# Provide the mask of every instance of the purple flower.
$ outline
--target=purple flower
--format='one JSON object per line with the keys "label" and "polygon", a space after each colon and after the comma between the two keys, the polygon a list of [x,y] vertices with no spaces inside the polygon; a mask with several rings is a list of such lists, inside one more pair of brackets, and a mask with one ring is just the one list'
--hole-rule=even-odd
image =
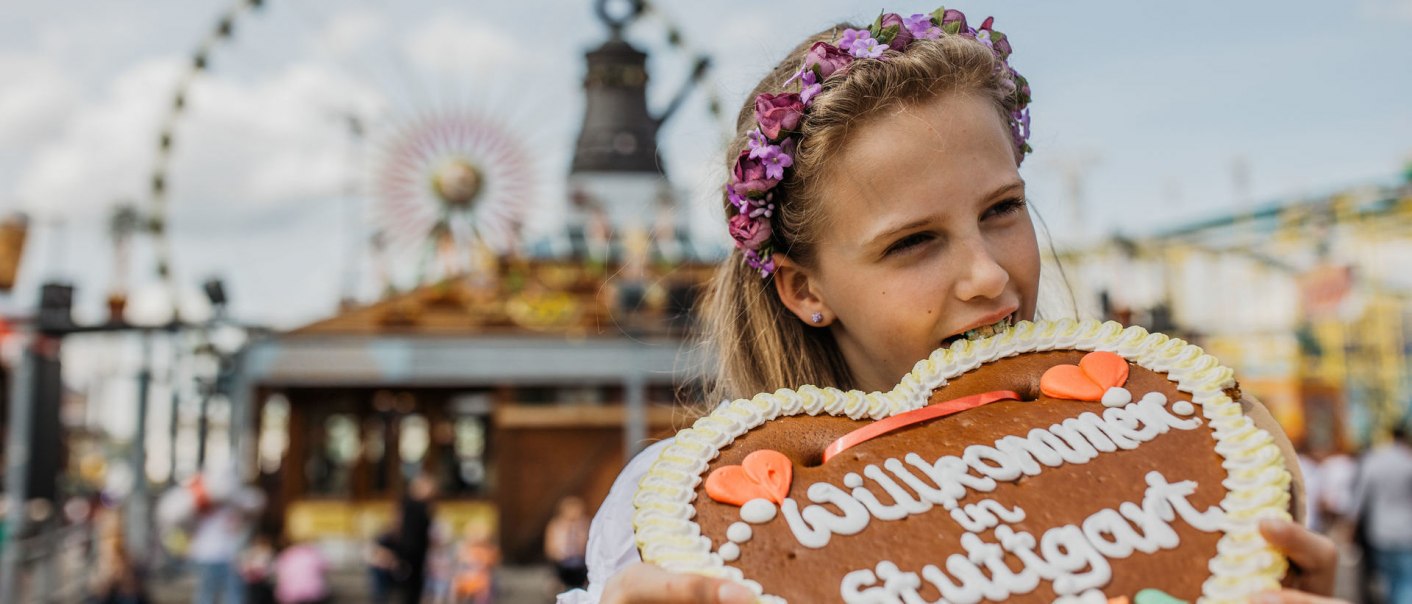
{"label": "purple flower", "polygon": [[990,31],[983,29],[976,32],[976,39],[984,44],[988,47],[993,48],[993,44],[990,37]]}
{"label": "purple flower", "polygon": [[750,151],[749,156],[754,159],[760,158],[764,153],[766,149],[771,147],[768,141],[757,127],[747,133],[747,147]]}
{"label": "purple flower", "polygon": [[924,14],[915,14],[904,19],[904,24],[908,32],[910,32],[914,39],[934,39],[939,38],[942,34],[942,30],[934,24],[930,15]]}
{"label": "purple flower", "polygon": [[766,148],[759,158],[763,163],[765,167],[765,173],[767,177],[777,180],[783,180],[783,170],[791,166],[793,161],[791,156],[782,152],[781,147],[772,145]]}
{"label": "purple flower", "polygon": [[727,185],[727,199],[738,212],[747,212],[750,205],[750,199],[736,192],[734,185]]}
{"label": "purple flower", "polygon": [[760,271],[762,279],[776,270],[772,255],[768,254],[762,255],[755,250],[745,250],[744,255],[746,263],[750,267]]}
{"label": "purple flower", "polygon": [[778,181],[767,177],[764,164],[759,159],[753,159],[749,157],[750,150],[742,150],[733,168],[732,181],[733,192],[738,196],[752,198],[759,198],[767,191],[776,185]]}
{"label": "purple flower", "polygon": [[910,30],[905,26],[903,18],[899,15],[895,13],[889,13],[882,15],[880,21],[881,31],[885,32],[890,28],[896,28],[895,32],[892,38],[887,41],[888,46],[893,49],[900,51],[906,48],[913,39],[913,35]]}
{"label": "purple flower", "polygon": [[837,47],[845,51],[849,51],[855,42],[860,37],[870,37],[870,33],[866,30],[849,29],[845,29],[836,43]]}
{"label": "purple flower", "polygon": [[769,219],[756,219],[744,214],[737,214],[729,219],[728,228],[731,236],[738,247],[745,250],[754,251],[770,240],[772,233]]}
{"label": "purple flower", "polygon": [[881,54],[890,47],[885,44],[880,44],[876,39],[872,38],[869,32],[864,31],[860,33],[849,48],[850,54],[856,58],[878,58]]}
{"label": "purple flower", "polygon": [[821,91],[822,85],[817,82],[817,78],[813,71],[807,71],[801,78],[802,87],[800,93],[801,101],[806,107],[810,105],[813,97]]}
{"label": "purple flower", "polygon": [[846,47],[833,46],[825,42],[816,42],[811,47],[805,59],[804,68],[813,72],[820,82],[834,73],[847,67],[853,59],[846,51],[841,49]]}
{"label": "purple flower", "polygon": [[756,97],[756,117],[762,133],[771,140],[778,140],[784,131],[792,131],[797,127],[803,115],[804,105],[798,93],[788,93],[776,94],[764,93]]}

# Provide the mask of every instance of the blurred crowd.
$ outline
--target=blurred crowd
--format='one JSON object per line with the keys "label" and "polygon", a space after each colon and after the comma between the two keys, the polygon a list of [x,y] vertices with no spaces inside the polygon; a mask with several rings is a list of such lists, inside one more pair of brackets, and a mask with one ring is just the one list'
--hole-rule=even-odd
{"label": "blurred crowd", "polygon": [[1330,449],[1301,451],[1299,461],[1305,478],[1306,512],[1310,528],[1332,537],[1339,546],[1342,564],[1346,570],[1340,595],[1362,602],[1387,602],[1393,604],[1412,604],[1412,439],[1406,426],[1397,426],[1390,439],[1357,457]]}
{"label": "blurred crowd", "polygon": [[[335,601],[330,557],[315,543],[291,541],[258,529],[258,519],[266,502],[258,489],[240,483],[233,470],[207,471],[193,481],[170,489],[159,499],[156,514],[162,539],[173,549],[181,550],[180,568],[195,579],[188,600],[197,604],[311,604]],[[359,601],[409,604],[492,604],[501,592],[497,574],[501,559],[497,536],[491,523],[475,520],[464,522],[456,531],[435,517],[436,484],[424,475],[409,482],[405,495],[391,518],[363,548],[362,561],[367,570],[366,591],[359,589]],[[96,566],[86,587],[88,604],[145,604],[154,600],[149,583],[159,578],[130,555],[117,509],[99,508],[103,512],[94,518]],[[587,584],[587,568],[584,562],[591,516],[584,501],[570,496],[559,502],[554,516],[545,527],[544,550],[546,560],[554,565],[555,585],[544,585],[545,595]],[[178,549],[170,545],[174,537],[184,542]]]}

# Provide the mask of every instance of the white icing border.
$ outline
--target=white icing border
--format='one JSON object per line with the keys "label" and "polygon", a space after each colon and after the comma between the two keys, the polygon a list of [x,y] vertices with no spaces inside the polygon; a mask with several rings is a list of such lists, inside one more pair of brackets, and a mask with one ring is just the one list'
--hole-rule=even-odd
{"label": "white icing border", "polygon": [[1289,519],[1289,485],[1292,480],[1273,437],[1250,420],[1224,390],[1235,385],[1234,372],[1197,346],[1134,326],[1125,328],[1115,322],[1061,320],[1054,322],[1020,322],[1005,333],[973,341],[962,340],[923,359],[889,392],[844,391],[807,385],[795,390],[785,389],[727,403],[678,433],[675,442],[664,449],[638,485],[633,522],[636,542],[644,560],[675,572],[688,572],[733,579],[752,589],[764,602],[783,603],[785,599],[763,593],[763,587],[721,559],[695,522],[692,503],[703,472],[722,447],[766,421],[783,416],[820,413],[877,420],[925,406],[933,390],[987,362],[1021,353],[1059,349],[1113,352],[1152,371],[1168,374],[1179,390],[1189,393],[1214,432],[1216,452],[1224,458],[1226,496],[1220,504],[1230,522],[1209,565],[1211,572],[1198,602],[1243,602],[1260,590],[1277,589],[1287,567],[1286,559],[1259,536],[1257,521],[1267,517]]}

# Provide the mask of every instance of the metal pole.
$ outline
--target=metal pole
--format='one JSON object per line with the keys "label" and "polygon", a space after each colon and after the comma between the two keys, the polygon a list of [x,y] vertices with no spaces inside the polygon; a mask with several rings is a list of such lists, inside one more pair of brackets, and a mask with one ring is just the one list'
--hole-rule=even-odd
{"label": "metal pole", "polygon": [[205,469],[206,452],[209,427],[208,410],[211,397],[209,392],[204,390],[205,386],[197,386],[204,389],[200,394],[198,411],[197,440],[197,472],[199,473]]}
{"label": "metal pole", "polygon": [[144,331],[141,336],[141,364],[138,375],[137,425],[130,455],[130,462],[134,483],[128,502],[127,540],[129,553],[141,564],[146,562],[149,551],[148,542],[149,529],[148,516],[148,488],[146,472],[146,445],[148,405],[152,375],[152,346],[150,335]]}
{"label": "metal pole", "polygon": [[176,445],[179,437],[180,398],[177,389],[173,387],[172,392],[168,430],[169,446],[168,445],[170,459],[168,479],[171,484],[177,483],[178,457]]}
{"label": "metal pole", "polygon": [[[0,560],[0,603],[18,602],[18,575],[21,553],[16,545],[25,531],[26,513],[26,491],[28,475],[33,396],[32,391],[33,369],[36,362],[34,347],[39,343],[33,340],[26,343],[17,365],[12,370],[9,397],[10,401],[6,480],[6,522],[3,549],[3,556]],[[17,337],[26,338],[29,334],[21,333]]]}
{"label": "metal pole", "polygon": [[256,474],[257,459],[256,450],[258,439],[258,420],[254,415],[254,406],[252,386],[245,378],[244,368],[249,342],[230,358],[231,366],[226,370],[230,372],[229,390],[226,394],[230,410],[228,426],[229,433],[228,444],[230,457],[240,471],[242,478],[247,480]]}

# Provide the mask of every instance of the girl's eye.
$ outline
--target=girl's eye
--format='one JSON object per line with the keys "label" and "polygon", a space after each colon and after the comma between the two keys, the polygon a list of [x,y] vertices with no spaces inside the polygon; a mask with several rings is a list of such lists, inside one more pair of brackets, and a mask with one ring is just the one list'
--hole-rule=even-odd
{"label": "girl's eye", "polygon": [[884,253],[885,256],[890,256],[913,248],[931,240],[932,236],[927,233],[915,233],[905,237],[890,245]]}
{"label": "girl's eye", "polygon": [[1015,213],[1023,210],[1027,204],[1027,200],[1022,198],[1015,198],[1002,201],[991,207],[986,211],[982,218],[997,217],[1003,216]]}

